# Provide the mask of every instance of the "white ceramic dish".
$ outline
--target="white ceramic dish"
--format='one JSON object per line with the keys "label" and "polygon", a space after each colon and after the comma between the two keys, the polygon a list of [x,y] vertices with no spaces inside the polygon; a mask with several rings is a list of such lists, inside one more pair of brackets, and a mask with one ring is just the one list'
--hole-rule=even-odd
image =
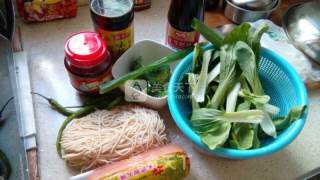
{"label": "white ceramic dish", "polygon": [[[116,62],[113,66],[112,70],[112,74],[115,80],[116,79],[130,72],[130,66],[134,60],[141,56],[143,60],[143,64],[145,65],[149,64],[153,62],[174,52],[175,51],[166,46],[154,41],[148,40],[144,40],[139,42],[138,42],[133,46],[126,51]],[[135,89],[130,86],[129,81],[120,87],[120,88],[125,94],[126,101],[132,102],[136,102],[148,107],[152,108],[157,109],[161,108],[165,106],[167,102],[167,96],[161,97],[162,98],[153,97],[147,94],[142,92]],[[170,65],[172,73],[176,64],[172,63]]]}

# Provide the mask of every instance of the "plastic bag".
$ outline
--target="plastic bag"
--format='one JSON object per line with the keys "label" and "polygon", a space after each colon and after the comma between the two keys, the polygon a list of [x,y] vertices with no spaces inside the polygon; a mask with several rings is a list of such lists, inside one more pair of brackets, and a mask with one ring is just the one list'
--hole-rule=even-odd
{"label": "plastic bag", "polygon": [[320,67],[312,62],[300,51],[294,47],[288,39],[283,29],[275,24],[269,20],[260,20],[251,24],[257,28],[260,24],[267,24],[269,27],[268,33],[264,34],[261,40],[261,45],[266,48],[270,49],[274,51],[286,59],[295,69],[303,80],[307,83],[317,82],[320,81]]}

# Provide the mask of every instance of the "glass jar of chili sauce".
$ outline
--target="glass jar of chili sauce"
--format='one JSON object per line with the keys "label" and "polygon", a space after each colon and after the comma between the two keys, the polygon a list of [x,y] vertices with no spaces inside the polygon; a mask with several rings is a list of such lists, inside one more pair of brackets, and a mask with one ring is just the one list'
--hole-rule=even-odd
{"label": "glass jar of chili sauce", "polygon": [[134,20],[134,4],[132,0],[92,0],[90,4],[91,17],[94,23],[95,31],[102,35],[103,38],[106,42],[108,46],[108,50],[109,50],[113,60],[116,61],[125,51],[131,47],[134,41],[133,18]]}
{"label": "glass jar of chili sauce", "polygon": [[81,32],[73,35],[68,38],[65,45],[65,66],[69,74],[70,79],[72,86],[80,92],[87,94],[97,94],[98,92],[99,85],[111,79],[112,76],[111,71],[112,61],[105,42],[102,38],[98,33],[92,32],[86,31],[88,32]]}

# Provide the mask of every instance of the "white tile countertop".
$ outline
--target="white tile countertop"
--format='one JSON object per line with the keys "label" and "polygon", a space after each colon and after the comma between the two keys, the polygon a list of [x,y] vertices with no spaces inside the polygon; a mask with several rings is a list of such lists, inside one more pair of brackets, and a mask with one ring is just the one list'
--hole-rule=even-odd
{"label": "white tile countertop", "polygon": [[[320,90],[309,92],[310,102],[308,119],[302,132],[293,143],[281,151],[270,156],[262,158],[246,160],[232,160],[206,156],[195,150],[190,142],[186,140],[174,124],[169,114],[167,109],[163,109],[161,113],[166,122],[174,142],[183,146],[191,157],[191,173],[188,179],[197,180],[234,179],[240,180],[257,179],[299,179],[309,174],[320,170]],[[71,86],[63,64],[64,54],[64,42],[67,37],[73,33],[80,31],[93,29],[88,7],[84,6],[79,8],[78,16],[75,18],[44,23],[26,24],[18,20],[18,25],[20,23],[24,49],[28,54],[29,64],[31,73],[32,90],[53,98],[65,105],[77,105],[79,100],[79,96]],[[58,130],[64,118],[49,107],[47,103],[42,99],[34,96],[38,146],[40,178],[43,180],[64,180],[77,173],[70,169],[65,165],[64,161],[59,158],[56,152],[55,145]],[[161,42],[164,42],[167,12],[169,1],[155,0],[151,9],[135,13],[134,25],[135,31],[135,41],[146,39],[150,39]]]}

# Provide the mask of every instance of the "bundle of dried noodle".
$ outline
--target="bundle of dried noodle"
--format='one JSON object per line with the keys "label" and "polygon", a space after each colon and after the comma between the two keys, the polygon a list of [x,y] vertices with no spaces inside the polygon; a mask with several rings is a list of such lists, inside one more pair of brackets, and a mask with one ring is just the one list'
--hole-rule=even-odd
{"label": "bundle of dried noodle", "polygon": [[99,166],[121,160],[146,151],[149,149],[163,145],[166,141],[165,127],[163,121],[156,111],[138,106],[128,105],[130,106],[120,106],[110,110],[98,110],[82,118],[74,120],[64,131],[61,143],[63,154],[63,158],[67,163],[70,166],[77,169],[86,170],[92,169]]}

